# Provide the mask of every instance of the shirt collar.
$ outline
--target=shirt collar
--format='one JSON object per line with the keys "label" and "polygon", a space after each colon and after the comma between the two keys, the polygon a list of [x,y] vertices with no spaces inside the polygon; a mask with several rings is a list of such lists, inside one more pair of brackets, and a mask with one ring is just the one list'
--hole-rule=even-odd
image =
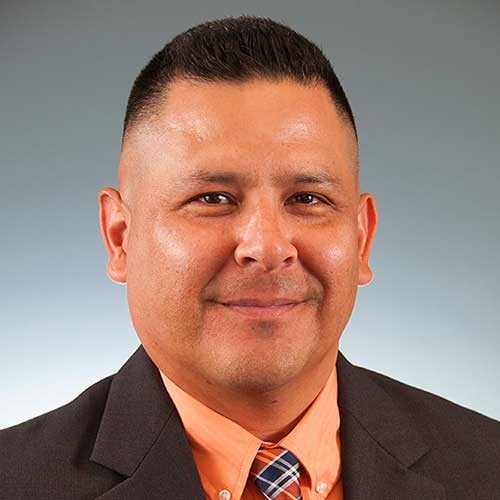
{"label": "shirt collar", "polygon": [[241,499],[253,460],[261,445],[284,447],[293,453],[301,463],[301,471],[307,478],[308,484],[313,486],[321,482],[326,483],[329,491],[340,477],[340,420],[337,402],[337,372],[335,364],[325,385],[292,431],[276,443],[264,442],[233,421],[208,407],[180,388],[160,370],[161,378],[176,407],[184,426],[200,476],[203,486],[210,498],[218,498],[218,492],[225,488],[232,492],[232,499]]}

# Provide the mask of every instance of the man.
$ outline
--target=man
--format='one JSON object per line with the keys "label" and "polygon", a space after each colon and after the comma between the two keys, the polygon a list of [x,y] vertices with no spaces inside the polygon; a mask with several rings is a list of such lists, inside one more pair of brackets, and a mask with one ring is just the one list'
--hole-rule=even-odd
{"label": "man", "polygon": [[358,286],[368,284],[373,277],[368,261],[377,226],[376,202],[370,193],[359,194],[357,132],[349,103],[329,62],[315,45],[287,27],[264,18],[241,17],[207,22],[179,35],[152,59],[135,81],[127,106],[118,178],[119,189],[104,188],[99,195],[101,229],[109,258],[107,273],[113,281],[126,283],[131,317],[142,345],[117,373],[95,384],[65,406],[0,432],[0,499],[199,500],[280,499],[379,500],[500,499],[500,423],[439,397],[352,364],[338,351],[339,340],[352,312]]}

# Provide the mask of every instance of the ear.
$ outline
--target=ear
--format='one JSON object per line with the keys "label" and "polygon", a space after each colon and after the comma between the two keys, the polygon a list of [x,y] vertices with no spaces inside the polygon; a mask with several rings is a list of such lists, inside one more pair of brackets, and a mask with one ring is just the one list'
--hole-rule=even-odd
{"label": "ear", "polygon": [[358,259],[359,263],[358,270],[358,285],[366,285],[370,283],[373,277],[373,273],[369,266],[368,261],[372,244],[378,225],[378,215],[374,197],[369,193],[363,193],[360,197],[358,208]]}
{"label": "ear", "polygon": [[109,258],[107,269],[107,275],[113,281],[121,283],[126,283],[126,255],[128,235],[128,226],[130,222],[130,212],[122,200],[119,192],[112,188],[103,188],[98,195],[100,228]]}

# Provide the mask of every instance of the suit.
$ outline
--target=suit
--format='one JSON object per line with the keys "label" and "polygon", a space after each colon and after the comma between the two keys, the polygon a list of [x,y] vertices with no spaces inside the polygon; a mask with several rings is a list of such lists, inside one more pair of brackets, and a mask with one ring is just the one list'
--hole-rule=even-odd
{"label": "suit", "polygon": [[[68,404],[27,421],[0,431],[0,500],[206,500],[180,417],[163,384],[158,370],[141,345],[118,372],[92,385]],[[339,352],[337,361],[338,397],[341,425],[342,477],[345,500],[500,500],[500,423],[494,420],[434,395],[370,370],[353,365]]]}

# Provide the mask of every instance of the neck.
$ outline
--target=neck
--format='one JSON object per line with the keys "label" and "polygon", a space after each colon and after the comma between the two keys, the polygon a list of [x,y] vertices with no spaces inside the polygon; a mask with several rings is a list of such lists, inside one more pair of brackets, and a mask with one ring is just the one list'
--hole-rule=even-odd
{"label": "neck", "polygon": [[202,385],[197,381],[170,379],[179,387],[206,406],[232,420],[262,441],[277,442],[290,433],[306,412],[326,383],[336,362],[337,353],[332,357],[323,359],[311,369],[301,374],[284,386],[261,393],[251,392],[211,385]]}

